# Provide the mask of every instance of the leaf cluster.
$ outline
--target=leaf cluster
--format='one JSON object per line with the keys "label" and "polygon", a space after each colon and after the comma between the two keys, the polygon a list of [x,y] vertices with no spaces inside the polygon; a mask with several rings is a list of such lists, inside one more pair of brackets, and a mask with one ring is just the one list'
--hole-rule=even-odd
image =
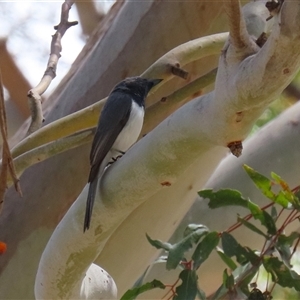
{"label": "leaf cluster", "polygon": [[[288,225],[300,218],[299,212],[300,204],[298,196],[298,188],[292,190],[287,183],[275,173],[271,173],[272,181],[245,164],[244,169],[257,187],[272,202],[262,208],[249,199],[244,198],[238,190],[223,189],[215,192],[211,190],[203,190],[198,193],[201,197],[209,199],[208,206],[212,209],[228,206],[238,206],[246,208],[250,213],[244,217],[237,216],[237,222],[228,229],[221,232],[211,231],[203,224],[190,224],[186,229],[181,240],[174,244],[153,239],[146,235],[150,244],[156,248],[164,251],[167,255],[159,259],[160,263],[166,263],[166,270],[180,269],[178,280],[172,285],[166,285],[157,280],[143,284],[126,292],[120,300],[127,300],[134,299],[141,293],[154,288],[170,288],[166,295],[170,294],[167,299],[179,300],[208,299],[272,299],[271,292],[276,284],[282,287],[292,288],[300,292],[300,275],[292,268],[291,259],[300,241],[300,232],[285,234],[285,230]],[[223,282],[215,293],[207,297],[204,292],[199,286],[197,271],[208,258],[214,249],[226,266],[223,272]],[[265,243],[260,251],[241,245],[234,237],[231,232],[242,225],[265,239]],[[271,290],[260,291],[256,286],[256,281],[251,283],[258,273],[261,267],[265,269],[273,283]],[[278,229],[278,220],[283,210],[291,210],[288,216],[283,223]],[[275,204],[281,209],[278,214]],[[252,218],[256,222],[249,222]]]}

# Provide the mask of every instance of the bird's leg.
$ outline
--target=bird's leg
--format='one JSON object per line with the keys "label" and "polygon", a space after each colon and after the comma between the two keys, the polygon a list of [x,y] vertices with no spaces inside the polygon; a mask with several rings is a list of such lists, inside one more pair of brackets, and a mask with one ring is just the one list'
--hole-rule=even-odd
{"label": "bird's leg", "polygon": [[125,152],[115,149],[114,149],[115,151],[120,153],[121,154],[115,157],[112,157],[111,161],[109,162],[108,162],[107,166],[109,166],[113,164],[115,162],[125,154]]}

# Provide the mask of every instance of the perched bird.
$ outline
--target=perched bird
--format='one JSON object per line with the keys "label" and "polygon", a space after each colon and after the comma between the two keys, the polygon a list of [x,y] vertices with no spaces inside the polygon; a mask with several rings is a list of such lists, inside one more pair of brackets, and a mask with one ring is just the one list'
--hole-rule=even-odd
{"label": "perched bird", "polygon": [[145,98],[152,87],[161,82],[161,79],[147,79],[139,77],[132,77],[124,80],[117,84],[110,93],[99,118],[97,129],[92,145],[90,156],[90,163],[91,167],[88,180],[89,186],[84,223],[84,231],[90,228],[91,216],[95,198],[98,178],[102,176],[107,164],[115,160],[121,155],[125,153],[137,140],[142,128],[144,117]]}

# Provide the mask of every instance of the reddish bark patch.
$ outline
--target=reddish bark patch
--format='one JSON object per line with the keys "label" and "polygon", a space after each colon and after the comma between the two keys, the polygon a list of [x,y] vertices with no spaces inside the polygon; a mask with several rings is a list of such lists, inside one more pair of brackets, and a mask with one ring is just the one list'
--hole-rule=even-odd
{"label": "reddish bark patch", "polygon": [[227,146],[230,150],[233,155],[237,157],[238,157],[242,154],[243,144],[242,146],[242,141],[233,141],[235,142],[230,142]]}
{"label": "reddish bark patch", "polygon": [[242,121],[244,115],[242,111],[240,111],[236,113],[236,122],[238,123]]}

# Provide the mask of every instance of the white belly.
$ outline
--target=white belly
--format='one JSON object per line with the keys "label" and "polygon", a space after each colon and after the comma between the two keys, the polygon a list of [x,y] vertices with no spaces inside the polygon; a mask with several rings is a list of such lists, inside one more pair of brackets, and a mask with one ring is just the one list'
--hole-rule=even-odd
{"label": "white belly", "polygon": [[118,151],[126,152],[137,140],[141,131],[143,123],[144,117],[144,108],[139,107],[138,104],[136,104],[133,100],[132,104],[131,111],[129,118],[129,119],[116,140],[112,148],[113,156],[118,156],[121,154]]}

